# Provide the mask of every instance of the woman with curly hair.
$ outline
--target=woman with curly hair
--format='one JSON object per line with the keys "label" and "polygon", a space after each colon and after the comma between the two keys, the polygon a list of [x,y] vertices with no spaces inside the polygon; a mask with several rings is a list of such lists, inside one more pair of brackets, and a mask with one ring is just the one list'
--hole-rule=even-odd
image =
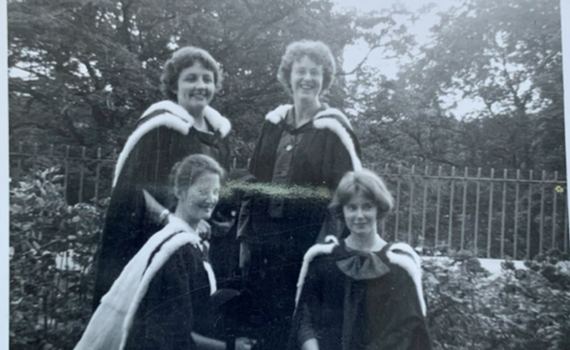
{"label": "woman with curly hair", "polygon": [[[231,129],[230,121],[208,105],[221,85],[222,79],[221,70],[218,64],[208,52],[199,48],[190,46],[178,49],[166,63],[161,78],[161,88],[167,99],[152,105],[143,113],[118,158],[113,181],[113,188],[99,247],[93,302],[93,309],[97,307],[102,296],[106,293],[125,265],[140,249],[151,235],[164,225],[168,219],[166,215],[152,212],[147,209],[152,204],[157,204],[165,208],[164,214],[174,207],[167,200],[168,187],[168,174],[173,165],[190,154],[204,154],[210,156],[221,163],[227,169],[229,165],[229,149],[226,138]],[[209,231],[208,225],[204,224],[200,231]]]}
{"label": "woman with curly hair", "polygon": [[248,169],[256,183],[266,187],[267,191],[250,195],[242,204],[239,217],[238,236],[240,243],[240,264],[248,289],[258,303],[257,308],[264,317],[260,331],[260,347],[268,349],[279,349],[284,347],[294,306],[295,287],[303,255],[316,241],[327,214],[328,193],[336,187],[341,177],[348,171],[360,168],[359,146],[346,115],[321,101],[322,94],[329,89],[334,80],[335,70],[335,61],[329,48],[323,42],[303,40],[291,43],[282,58],[276,77],[291,96],[293,104],[283,105],[267,114]]}

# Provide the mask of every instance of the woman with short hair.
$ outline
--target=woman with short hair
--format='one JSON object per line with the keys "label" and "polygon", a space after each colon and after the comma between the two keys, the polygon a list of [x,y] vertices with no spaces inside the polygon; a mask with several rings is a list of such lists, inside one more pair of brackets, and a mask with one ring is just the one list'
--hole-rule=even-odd
{"label": "woman with short hair", "polygon": [[363,170],[346,173],[340,183],[329,206],[343,217],[350,233],[345,239],[340,240],[333,236],[326,237],[327,242],[313,246],[305,255],[297,289],[297,302],[289,348],[307,350],[362,350],[366,349],[385,350],[418,350],[431,348],[425,320],[426,308],[422,292],[420,258],[410,246],[404,243],[388,243],[379,234],[378,225],[393,208],[393,199],[381,178],[371,171]]}
{"label": "woman with short hair", "polygon": [[359,145],[347,117],[340,111],[330,107],[322,101],[322,95],[333,84],[335,72],[335,61],[329,48],[323,42],[303,40],[290,44],[283,55],[277,76],[286,91],[291,95],[293,104],[283,105],[268,113],[262,126],[262,130],[250,162],[249,171],[262,190],[246,199],[242,205],[239,218],[238,235],[240,242],[240,263],[248,289],[258,303],[257,307],[265,318],[260,330],[262,347],[268,349],[279,349],[284,348],[294,306],[295,287],[303,255],[316,241],[321,227],[328,213],[327,205],[329,193],[336,187],[341,177],[348,171],[360,168]]}
{"label": "woman with short hair", "polygon": [[[209,219],[218,203],[220,188],[225,172],[215,160],[205,155],[195,154],[185,158],[172,169],[172,194],[177,204],[166,225],[152,236],[126,266],[107,294],[103,298],[75,350],[171,349],[176,350],[203,349],[251,349],[255,342],[245,337],[237,338],[214,332],[213,326],[207,322],[215,311],[211,304],[211,297],[217,290],[216,278],[207,256],[207,246],[198,234],[200,224]],[[212,335],[223,336],[223,340],[211,339]]]}
{"label": "woman with short hair", "polygon": [[[102,296],[106,293],[125,265],[140,249],[151,235],[160,228],[167,217],[146,210],[150,203],[157,203],[167,209],[173,209],[173,204],[168,202],[168,174],[174,164],[191,154],[205,154],[219,161],[226,170],[229,166],[229,147],[226,139],[231,129],[231,122],[208,105],[221,85],[222,77],[219,65],[208,52],[200,48],[189,46],[178,49],[166,63],[161,78],[161,88],[168,100],[155,103],[144,112],[126,143],[118,158],[113,179],[113,188],[101,240],[99,245],[93,301],[93,309],[97,307]],[[203,231],[208,231],[208,225],[204,224]]]}

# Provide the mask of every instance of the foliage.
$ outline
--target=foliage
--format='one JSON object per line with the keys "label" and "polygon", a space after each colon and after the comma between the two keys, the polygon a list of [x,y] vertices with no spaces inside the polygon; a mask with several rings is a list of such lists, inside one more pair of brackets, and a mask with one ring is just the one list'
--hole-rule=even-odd
{"label": "foliage", "polygon": [[[265,114],[290,99],[276,79],[277,69],[286,46],[293,41],[303,39],[321,40],[328,43],[341,68],[343,47],[360,40],[376,47],[399,53],[406,52],[406,27],[398,26],[391,16],[404,14],[403,10],[393,14],[388,12],[376,15],[334,11],[331,0],[204,0],[182,1],[143,0],[97,1],[74,0],[56,3],[40,0],[8,1],[9,67],[11,71],[9,86],[11,147],[17,141],[84,146],[92,150],[102,146],[102,158],[108,158],[114,148],[121,148],[141,113],[151,104],[163,98],[159,92],[159,78],[162,66],[176,48],[186,45],[195,45],[207,49],[222,65],[225,81],[222,89],[213,100],[212,105],[232,121],[234,131],[231,139],[233,156],[237,157],[240,164],[245,164],[251,153]],[[344,109],[346,105],[345,73],[341,69],[327,99],[333,107]],[[382,30],[372,30],[377,24]]]}
{"label": "foliage", "polygon": [[424,276],[424,288],[428,306],[428,323],[435,349],[511,349],[515,350],[532,349],[566,349],[570,344],[570,283],[570,266],[568,261],[558,261],[546,259],[526,262],[527,269],[515,269],[514,264],[508,260],[503,263],[503,270],[500,275],[491,277],[482,269],[479,261],[475,257],[463,256],[455,259],[444,258],[424,260],[423,264]]}
{"label": "foliage", "polygon": [[93,280],[91,266],[102,225],[102,212],[100,208],[82,203],[72,206],[68,206],[62,194],[62,179],[56,168],[48,168],[11,184],[10,199],[10,349],[67,349],[72,348],[82,331],[90,314],[90,304]]}
{"label": "foliage", "polygon": [[[401,67],[397,79],[390,79],[380,73],[379,69],[362,70],[349,88],[351,100],[360,108],[355,124],[362,141],[364,153],[371,163],[398,162],[402,164],[450,165],[458,167],[473,167],[517,169],[538,169],[565,172],[564,149],[561,33],[559,1],[505,0],[457,0],[451,8],[438,14],[439,20],[430,30],[429,41],[413,50],[414,58],[400,60]],[[467,104],[474,110],[464,111]],[[360,88],[365,83],[368,89]]]}

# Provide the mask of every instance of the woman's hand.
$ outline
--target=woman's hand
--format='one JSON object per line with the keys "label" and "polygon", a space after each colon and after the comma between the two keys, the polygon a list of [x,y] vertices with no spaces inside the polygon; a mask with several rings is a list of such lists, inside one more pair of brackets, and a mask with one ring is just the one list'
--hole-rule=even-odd
{"label": "woman's hand", "polygon": [[197,232],[202,240],[209,240],[211,236],[211,226],[205,220],[201,220],[198,224],[196,232]]}
{"label": "woman's hand", "polygon": [[235,350],[249,350],[253,349],[253,348],[257,342],[255,339],[253,339],[245,337],[240,337],[235,339]]}
{"label": "woman's hand", "polygon": [[311,338],[304,342],[301,348],[303,350],[317,350],[319,349],[318,342],[316,338]]}

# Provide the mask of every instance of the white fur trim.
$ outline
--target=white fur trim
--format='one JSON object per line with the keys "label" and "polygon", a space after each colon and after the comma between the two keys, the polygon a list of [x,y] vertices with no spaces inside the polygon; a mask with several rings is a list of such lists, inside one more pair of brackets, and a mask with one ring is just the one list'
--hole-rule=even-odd
{"label": "white fur trim", "polygon": [[335,115],[339,117],[344,120],[347,126],[352,130],[352,126],[346,115],[339,110],[335,108],[328,108],[325,110],[320,112],[315,115],[314,119],[316,119],[322,116],[333,115]]}
{"label": "white fur trim", "polygon": [[304,255],[303,261],[298,280],[295,300],[295,304],[297,307],[302,290],[306,276],[308,272],[309,265],[316,256],[324,254],[330,254],[334,248],[334,247],[339,245],[338,239],[332,235],[325,237],[325,243],[313,245]]}
{"label": "white fur trim", "polygon": [[217,283],[215,275],[212,267],[210,263],[206,261],[203,261],[203,265],[205,270],[207,273],[210,286],[210,295],[213,295],[217,290]]}
{"label": "white fur trim", "polygon": [[[159,251],[154,256],[150,264],[146,269],[141,279],[138,287],[130,304],[122,326],[122,337],[121,344],[119,348],[120,350],[124,349],[135,315],[140,303],[144,297],[152,280],[162,267],[171,257],[174,252],[185,244],[190,243],[199,249],[200,243],[200,239],[197,234],[188,232],[183,232],[176,235],[162,245]],[[216,288],[214,286],[210,286],[211,290]]]}
{"label": "white fur trim", "polygon": [[322,118],[313,121],[314,126],[319,129],[328,129],[335,133],[340,139],[343,144],[347,150],[351,159],[354,171],[358,171],[362,170],[361,162],[356,152],[355,146],[348,132],[342,125],[338,120],[331,118]]}
{"label": "white fur trim", "polygon": [[[140,139],[153,129],[163,126],[170,128],[184,135],[187,135],[194,122],[193,117],[181,106],[171,101],[161,101],[150,106],[142,115],[141,119],[158,110],[164,110],[168,111],[157,116],[140,125],[129,137],[125,145],[118,158],[112,185],[114,188],[124,165],[129,155]],[[223,138],[231,131],[231,122],[210,106],[206,106],[204,113],[205,117],[215,130],[219,131]]]}
{"label": "white fur trim", "polygon": [[114,188],[124,165],[129,155],[140,139],[149,132],[159,127],[164,126],[173,129],[182,134],[187,135],[191,126],[190,124],[173,115],[168,113],[164,113],[151,119],[148,121],[140,125],[129,137],[125,145],[118,158],[113,181],[113,186]]}
{"label": "white fur trim", "polygon": [[[167,110],[171,113],[183,119],[192,126],[194,122],[194,118],[188,112],[185,108],[174,102],[169,100],[163,100],[152,105],[145,111],[141,117],[141,119],[158,110]],[[216,131],[218,130],[224,138],[231,130],[231,124],[229,120],[221,115],[219,112],[210,106],[206,106],[204,110],[204,116]]]}
{"label": "white fur trim", "polygon": [[140,287],[142,278],[151,255],[164,241],[177,232],[186,231],[182,235],[184,239],[164,244],[160,252],[156,254],[151,265],[159,263],[161,258],[165,258],[164,250],[169,244],[171,252],[178,248],[171,244],[178,242],[180,246],[188,241],[195,245],[199,244],[199,237],[190,230],[186,232],[187,224],[182,225],[179,221],[174,220],[174,222],[166,226],[160,231],[151,236],[145,244],[134,257],[130,260],[110,289],[103,297],[80,340],[74,350],[97,350],[118,349],[123,339],[123,324],[134,299],[135,294]]}
{"label": "white fur trim", "polygon": [[[423,294],[423,290],[421,276],[421,259],[415,251],[408,245],[404,243],[397,243],[392,245],[391,245],[387,253],[387,256],[390,262],[401,267],[406,270],[412,279],[415,285],[423,315],[426,316],[426,306]],[[399,253],[398,251],[402,251],[404,253]]]}
{"label": "white fur trim", "polygon": [[293,106],[289,104],[284,104],[286,105],[281,105],[274,110],[268,113],[265,118],[267,120],[274,124],[277,124],[286,117],[287,113]]}
{"label": "white fur trim", "polygon": [[189,114],[185,108],[174,102],[169,100],[164,100],[153,104],[149,107],[144,112],[139,119],[141,119],[158,110],[166,110],[175,115],[183,119],[187,122],[192,123],[194,118]]}

